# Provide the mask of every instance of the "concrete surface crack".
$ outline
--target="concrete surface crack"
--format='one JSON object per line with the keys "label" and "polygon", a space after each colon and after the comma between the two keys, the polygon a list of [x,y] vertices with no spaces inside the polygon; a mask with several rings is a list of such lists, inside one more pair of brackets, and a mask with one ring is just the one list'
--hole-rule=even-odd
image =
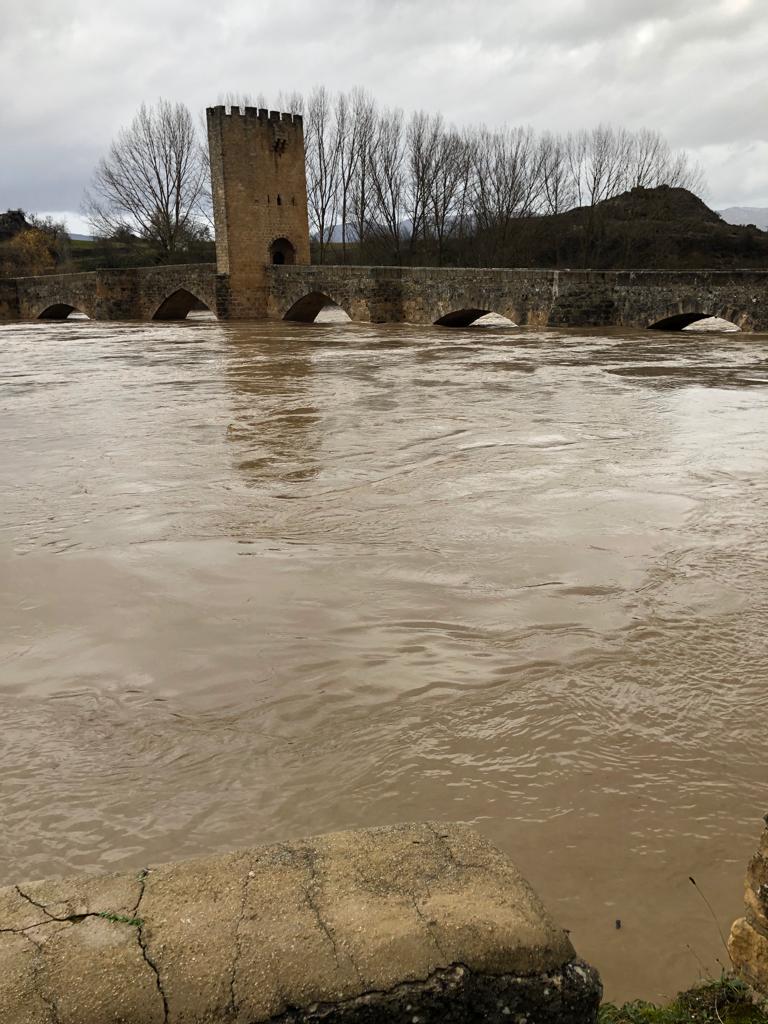
{"label": "concrete surface crack", "polygon": [[[36,901],[16,885],[15,889],[19,896],[41,911],[49,920],[44,922],[38,922],[19,928],[0,928],[0,934],[7,933],[22,934],[33,929],[48,927],[53,923],[76,924],[90,918],[97,918],[109,921],[113,923],[137,926],[139,922],[134,918],[108,911],[89,911],[67,914],[59,916],[53,914],[46,908],[51,904],[42,904]],[[71,901],[67,899],[56,902],[67,903]]]}
{"label": "concrete surface crack", "polygon": [[51,1024],[61,1024],[61,1019],[57,1002],[54,997],[47,995],[42,989],[40,982],[40,977],[42,973],[42,945],[33,939],[31,936],[24,934],[23,937],[35,948],[35,956],[32,969],[32,975],[34,988],[42,1001],[46,1006],[50,1014]]}
{"label": "concrete surface crack", "polygon": [[139,874],[140,892],[134,910],[134,915],[139,921],[137,928],[137,937],[142,956],[154,975],[158,993],[162,1001],[163,1009],[163,1018],[164,1024],[168,1024],[169,1018],[169,1008],[167,998],[163,988],[159,969],[149,953],[144,933],[144,923],[139,912],[141,904],[145,894],[146,880],[149,870],[143,869]]}
{"label": "concrete surface crack", "polygon": [[[47,908],[47,905],[39,903],[26,893],[16,884],[14,887],[19,896],[31,905],[40,910],[52,921],[66,921],[71,919],[72,916],[58,917],[50,913]],[[67,902],[69,901],[64,900],[63,900],[57,902]]]}
{"label": "concrete surface crack", "polygon": [[412,899],[414,908],[419,918],[424,925],[430,938],[443,960],[448,961],[447,955],[441,946],[433,930],[434,923],[426,918],[418,904],[417,897],[413,894]]}
{"label": "concrete surface crack", "polygon": [[236,991],[236,977],[242,953],[242,947],[240,935],[242,926],[245,916],[250,883],[255,874],[254,869],[254,862],[252,857],[248,857],[246,863],[246,870],[243,880],[240,911],[234,935],[235,948],[230,977],[230,1001],[229,1010],[233,1016],[238,1012],[238,1005]]}
{"label": "concrete surface crack", "polygon": [[[338,946],[334,934],[323,918],[312,891],[317,882],[316,857],[315,852],[311,849],[305,849],[305,859],[309,872],[309,884],[305,891],[306,902],[315,916],[319,927],[326,937],[331,945],[337,967],[341,968]],[[361,984],[363,979],[357,966],[349,954],[344,953]]]}
{"label": "concrete surface crack", "polygon": [[436,829],[430,822],[426,822],[425,826],[433,835],[437,841],[445,858],[445,863],[442,870],[436,875],[432,876],[431,880],[436,881],[448,868],[452,867],[461,868],[465,866],[456,858],[447,840],[447,837]]}

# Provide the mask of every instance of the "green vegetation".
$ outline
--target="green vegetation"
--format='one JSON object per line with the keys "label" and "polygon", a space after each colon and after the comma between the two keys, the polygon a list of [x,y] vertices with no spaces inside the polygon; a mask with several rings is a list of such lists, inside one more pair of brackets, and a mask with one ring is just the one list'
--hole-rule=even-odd
{"label": "green vegetation", "polygon": [[0,213],[0,277],[15,277],[31,276],[60,271],[69,263],[69,240],[64,225],[51,219],[32,216],[27,217],[22,210],[9,210],[5,213]]}
{"label": "green vegetation", "polygon": [[141,927],[143,923],[140,918],[126,916],[110,912],[99,912],[94,915],[114,923],[118,923],[130,925],[136,927]]}
{"label": "green vegetation", "polygon": [[70,239],[64,225],[49,218],[40,218],[26,214],[21,210],[9,210],[4,213],[0,212],[0,277],[19,277],[91,271],[107,268],[119,268],[153,266],[165,263],[215,263],[215,244],[204,232],[190,233],[172,254],[165,253],[153,242],[137,237],[126,230],[117,231],[112,237],[89,240]]}
{"label": "green vegetation", "polygon": [[679,994],[671,1004],[662,1007],[639,1000],[619,1006],[609,1003],[603,1004],[600,1009],[599,1024],[768,1024],[768,1014],[751,1001],[749,991],[746,985],[732,976],[724,975],[720,980],[709,982]]}
{"label": "green vegetation", "polygon": [[179,264],[188,263],[215,263],[215,246],[213,241],[204,239],[191,241],[186,248],[177,250],[171,259],[163,257],[152,243],[127,234],[112,238],[85,240],[70,240],[71,271],[90,271],[106,268],[117,268],[151,266],[169,262]]}

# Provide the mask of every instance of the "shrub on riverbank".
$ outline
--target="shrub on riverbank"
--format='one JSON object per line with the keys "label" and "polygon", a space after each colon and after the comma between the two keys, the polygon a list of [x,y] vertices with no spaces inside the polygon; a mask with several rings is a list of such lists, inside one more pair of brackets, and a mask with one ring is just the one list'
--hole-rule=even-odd
{"label": "shrub on riverbank", "polygon": [[664,1007],[638,1000],[619,1006],[606,1002],[600,1007],[599,1024],[768,1024],[768,1013],[751,1001],[748,988],[739,980],[729,976],[725,976],[719,980],[698,986],[679,994],[673,1002]]}

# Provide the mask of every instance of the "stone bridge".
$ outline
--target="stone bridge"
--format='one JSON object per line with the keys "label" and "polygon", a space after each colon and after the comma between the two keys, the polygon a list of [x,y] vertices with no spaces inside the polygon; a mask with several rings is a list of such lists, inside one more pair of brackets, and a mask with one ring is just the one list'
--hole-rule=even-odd
{"label": "stone bridge", "polygon": [[216,268],[212,263],[157,267],[101,270],[93,272],[32,277],[0,281],[0,320],[64,319],[74,312],[82,313],[95,320],[131,320],[184,319],[190,310],[202,304],[212,310],[217,309],[216,288]]}
{"label": "stone bridge", "polygon": [[768,271],[591,271],[514,269],[311,266],[302,117],[295,114],[220,105],[207,110],[217,264],[101,270],[89,273],[0,280],[0,320],[63,319],[76,310],[96,320],[136,321],[182,319],[192,310],[207,307],[221,319],[285,319],[310,322],[325,305],[336,304],[356,321],[467,326],[486,313],[495,312],[520,325],[568,327],[682,328],[703,317],[720,316],[746,330],[768,331]]}
{"label": "stone bridge", "polygon": [[[600,271],[369,267],[280,265],[265,267],[265,309],[270,318],[310,322],[329,302],[342,308],[355,321],[467,326],[486,312],[499,313],[519,325],[562,327],[615,327],[680,329],[705,316],[719,316],[748,331],[768,331],[768,271]],[[208,264],[121,269],[0,281],[0,321],[64,318],[77,310],[96,320],[178,320],[202,305],[224,318],[231,317],[229,277]]]}
{"label": "stone bridge", "polygon": [[567,327],[660,327],[678,330],[706,316],[719,316],[746,330],[768,331],[768,271],[594,271],[503,269],[284,266],[267,268],[269,316],[310,321],[328,300],[343,308],[352,320],[467,326],[487,312],[495,312],[520,325]]}

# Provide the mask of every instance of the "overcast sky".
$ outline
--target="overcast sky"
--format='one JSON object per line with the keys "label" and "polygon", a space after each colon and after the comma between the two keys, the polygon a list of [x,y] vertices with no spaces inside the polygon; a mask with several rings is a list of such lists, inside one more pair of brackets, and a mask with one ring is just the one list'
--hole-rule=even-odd
{"label": "overcast sky", "polygon": [[704,167],[709,187],[705,200],[716,209],[732,205],[768,206],[768,5],[765,0],[369,0],[33,0],[0,0],[0,207],[68,214],[71,230],[86,230],[76,212],[94,166],[118,128],[131,119],[140,102],[164,96],[200,110],[230,91],[262,93],[270,100],[282,89],[307,91],[320,82],[335,90],[363,85],[384,105],[440,111],[452,123],[530,124],[539,129],[566,130],[603,123],[661,129],[673,146],[687,149]]}

